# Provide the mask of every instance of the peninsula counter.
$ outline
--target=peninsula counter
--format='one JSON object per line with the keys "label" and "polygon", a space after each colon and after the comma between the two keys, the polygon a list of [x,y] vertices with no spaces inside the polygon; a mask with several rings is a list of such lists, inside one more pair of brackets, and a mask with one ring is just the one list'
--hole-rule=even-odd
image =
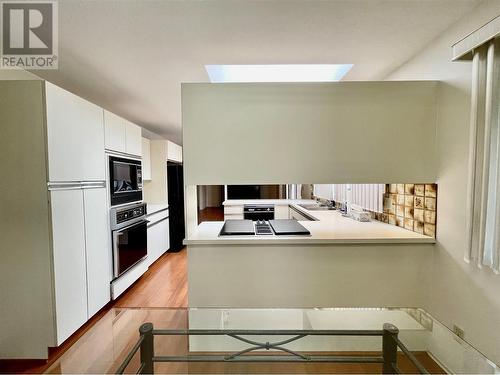
{"label": "peninsula counter", "polygon": [[305,308],[318,307],[426,307],[428,303],[428,285],[435,239],[394,226],[376,221],[360,222],[344,217],[337,211],[308,211],[289,201],[297,209],[302,210],[317,220],[299,222],[311,232],[311,236],[218,236],[224,222],[203,222],[185,241],[188,253],[188,295],[190,307]]}

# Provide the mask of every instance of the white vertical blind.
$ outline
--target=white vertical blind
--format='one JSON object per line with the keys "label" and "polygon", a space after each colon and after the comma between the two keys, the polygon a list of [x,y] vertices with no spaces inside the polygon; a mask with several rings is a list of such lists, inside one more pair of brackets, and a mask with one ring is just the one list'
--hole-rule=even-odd
{"label": "white vertical blind", "polygon": [[485,119],[485,165],[484,172],[487,176],[485,187],[485,203],[484,247],[481,262],[491,268],[496,272],[499,272],[500,234],[500,201],[499,203],[500,191],[499,168],[500,167],[499,156],[500,134],[499,130],[500,82],[500,40],[495,42],[491,42],[488,47],[487,57]]}
{"label": "white vertical blind", "polygon": [[333,187],[333,193],[334,199],[336,202],[340,202],[342,203],[347,201],[347,184],[334,184]]}
{"label": "white vertical blind", "polygon": [[486,60],[485,48],[481,48],[475,52],[472,63],[472,80],[471,101],[469,159],[468,193],[466,205],[468,214],[466,220],[466,236],[467,250],[465,256],[466,261],[478,258],[479,249],[478,248],[479,219],[480,193],[480,183],[482,167],[482,158],[479,154],[483,147],[483,127],[480,125],[484,123],[484,110],[485,82]]}
{"label": "white vertical blind", "polygon": [[333,185],[331,184],[314,184],[314,195],[317,197],[326,199],[330,200],[333,199]]}
{"label": "white vertical blind", "polygon": [[351,184],[352,194],[353,198],[351,203],[353,203],[362,207],[365,209],[376,212],[383,212],[383,195],[385,191],[385,184]]}
{"label": "white vertical blind", "polygon": [[335,201],[352,203],[374,212],[383,212],[383,195],[385,191],[385,184],[335,184],[333,187],[333,195]]}
{"label": "white vertical blind", "polygon": [[467,247],[465,257],[465,261],[473,261],[479,266],[486,265],[499,274],[500,268],[499,260],[500,256],[500,131],[499,127],[500,87],[500,40],[496,39],[486,43],[474,51],[471,99],[471,124],[469,154],[469,174],[467,212]]}

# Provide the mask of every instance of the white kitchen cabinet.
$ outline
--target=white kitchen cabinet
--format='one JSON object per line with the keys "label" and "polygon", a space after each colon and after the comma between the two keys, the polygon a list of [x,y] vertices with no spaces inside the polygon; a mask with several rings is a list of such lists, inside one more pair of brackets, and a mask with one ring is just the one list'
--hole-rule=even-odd
{"label": "white kitchen cabinet", "polygon": [[224,206],[224,220],[240,220],[244,218],[243,212],[244,208],[243,205],[228,205]]}
{"label": "white kitchen cabinet", "polygon": [[243,214],[244,209],[243,205],[228,205],[224,206],[224,214]]}
{"label": "white kitchen cabinet", "polygon": [[83,191],[79,189],[71,189],[67,190],[53,190],[50,194],[52,222],[54,276],[56,330],[56,342],[58,346],[87,321],[88,317],[87,298],[87,285],[85,243],[85,233]]}
{"label": "white kitchen cabinet", "polygon": [[299,221],[311,221],[311,219],[305,215],[304,215],[297,210],[291,207],[290,207],[289,211],[290,215],[290,219],[293,219]]}
{"label": "white kitchen cabinet", "polygon": [[125,121],[126,135],[126,153],[132,155],[138,156],[142,156],[142,132],[141,127],[132,123],[128,121]]}
{"label": "white kitchen cabinet", "polygon": [[276,205],[274,206],[275,212],[275,219],[289,219],[289,206],[287,205]]}
{"label": "white kitchen cabinet", "polygon": [[150,144],[150,140],[146,138],[142,138],[142,180],[147,181],[151,180],[151,157]]}
{"label": "white kitchen cabinet", "polygon": [[123,119],[115,114],[108,111],[104,110],[105,139],[105,148],[108,150],[126,153],[126,148],[127,144],[126,139],[126,128]]}
{"label": "white kitchen cabinet", "polygon": [[147,240],[148,244],[148,263],[151,264],[159,258],[163,254],[168,250],[169,246],[169,228],[168,209],[148,216],[148,220],[151,222],[148,225],[148,236]]}
{"label": "white kitchen cabinet", "polygon": [[105,141],[105,148],[108,150],[132,155],[141,157],[142,153],[142,132],[140,127],[110,112],[105,110],[104,115]]}
{"label": "white kitchen cabinet", "polygon": [[50,83],[45,83],[48,154],[48,166],[49,181],[72,181],[105,180],[103,109],[77,96]]}
{"label": "white kitchen cabinet", "polygon": [[168,218],[164,220],[157,223],[152,229],[157,232],[158,241],[157,242],[156,252],[154,256],[154,260],[158,259],[162,255],[169,249],[169,220]]}
{"label": "white kitchen cabinet", "polygon": [[169,218],[166,218],[168,219],[164,221],[164,229],[163,229],[166,235],[164,239],[165,243],[164,248],[164,250],[162,254],[169,250],[170,246],[170,242],[169,227]]}
{"label": "white kitchen cabinet", "polygon": [[[0,127],[9,147],[3,147],[4,151],[12,154],[16,162],[6,169],[7,180],[16,182],[7,194],[16,208],[14,215],[16,231],[9,230],[1,235],[7,247],[17,246],[15,259],[3,258],[4,267],[13,270],[4,284],[12,285],[12,298],[3,298],[2,315],[5,319],[0,328],[10,337],[9,344],[0,345],[0,352],[12,358],[44,358],[48,348],[59,345],[82,326],[92,315],[109,301],[109,278],[111,274],[111,258],[108,205],[105,184],[106,176],[104,110],[46,81],[0,81]],[[11,328],[8,323],[23,319],[23,330]]]}
{"label": "white kitchen cabinet", "polygon": [[242,214],[225,214],[224,216],[224,220],[240,220],[244,219],[244,215]]}
{"label": "white kitchen cabinet", "polygon": [[107,208],[107,191],[105,187],[99,188],[91,188],[83,190],[85,229],[85,238],[87,281],[88,311],[88,319],[92,316],[110,301],[110,284],[112,277],[112,254],[110,248],[110,242],[109,235],[110,231]]}
{"label": "white kitchen cabinet", "polygon": [[171,161],[179,162],[180,164],[183,160],[182,155],[182,146],[180,146],[170,141],[168,141],[167,146],[167,159]]}
{"label": "white kitchen cabinet", "polygon": [[107,191],[104,185],[95,187],[77,184],[73,186],[62,188],[56,188],[50,192],[51,204],[54,268],[55,308],[57,342],[58,346],[110,301],[110,284],[112,272],[108,214],[107,207]]}

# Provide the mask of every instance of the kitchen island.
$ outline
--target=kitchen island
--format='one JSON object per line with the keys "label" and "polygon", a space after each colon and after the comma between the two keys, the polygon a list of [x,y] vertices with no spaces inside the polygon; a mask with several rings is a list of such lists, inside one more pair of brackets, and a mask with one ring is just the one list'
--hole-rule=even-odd
{"label": "kitchen island", "polygon": [[316,220],[299,222],[311,232],[311,236],[218,236],[224,222],[202,222],[185,241],[188,248],[189,307],[295,307],[397,307],[426,306],[428,302],[428,282],[435,239],[394,226],[375,221],[361,222],[343,216],[337,211],[310,211],[299,206],[302,202],[287,201],[286,204]]}

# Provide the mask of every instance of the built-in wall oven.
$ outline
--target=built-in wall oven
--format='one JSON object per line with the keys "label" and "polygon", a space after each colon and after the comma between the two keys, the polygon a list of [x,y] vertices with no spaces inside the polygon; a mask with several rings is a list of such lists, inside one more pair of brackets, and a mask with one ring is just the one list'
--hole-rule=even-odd
{"label": "built-in wall oven", "polygon": [[247,203],[244,207],[244,219],[248,219],[254,221],[268,220],[272,220],[275,218],[274,205],[259,204],[255,204],[251,205]]}
{"label": "built-in wall oven", "polygon": [[146,204],[142,203],[129,205],[111,209],[111,225],[113,248],[113,277],[117,278],[143,259],[147,257],[147,233]]}
{"label": "built-in wall oven", "polygon": [[112,206],[133,202],[137,202],[142,200],[142,168],[140,160],[121,158],[122,157],[109,156],[109,163],[110,187],[110,201]]}

